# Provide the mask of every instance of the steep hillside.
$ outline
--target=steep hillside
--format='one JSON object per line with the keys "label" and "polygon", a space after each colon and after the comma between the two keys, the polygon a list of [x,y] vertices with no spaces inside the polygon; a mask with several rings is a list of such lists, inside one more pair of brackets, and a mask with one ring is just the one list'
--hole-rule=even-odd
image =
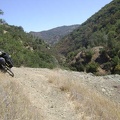
{"label": "steep hillside", "polygon": [[[90,72],[96,72],[98,67],[102,69],[103,69],[109,73],[119,73],[120,75],[120,65],[119,67],[120,59],[120,33],[120,0],[115,0],[113,1],[104,7],[102,9],[92,16],[77,29],[75,30],[70,34],[62,39],[56,46],[56,48],[59,52],[67,57],[67,63],[69,63],[69,66],[73,69],[81,71],[81,70],[84,71],[86,70]],[[91,48],[99,46],[97,47],[102,46],[102,49],[99,50],[99,54],[94,61],[91,61],[94,54],[96,54],[95,51]],[[80,56],[78,57],[77,56],[79,55],[83,56],[83,61],[80,61]],[[79,58],[75,60],[77,61],[72,62],[76,57]],[[79,54],[81,52],[83,53],[81,54],[83,55]]]}
{"label": "steep hillside", "polygon": [[15,73],[15,78],[11,77],[7,74],[0,73],[0,120],[18,120],[16,119],[23,120],[101,120],[99,119],[106,120],[120,120],[120,93],[119,95],[120,89],[120,75],[111,76],[97,77],[91,74],[69,71],[59,69],[49,70],[51,69],[29,68],[12,68],[13,72]]}
{"label": "steep hillside", "polygon": [[41,39],[35,38],[31,35],[25,32],[24,31],[22,27],[8,25],[7,23],[3,23],[1,24],[0,25],[0,49],[1,49],[10,54],[11,54],[13,60],[14,66],[21,66],[38,67],[44,67],[53,68],[55,66],[55,62],[56,60],[54,56],[50,53],[49,46],[43,41]]}
{"label": "steep hillside", "polygon": [[53,45],[53,44],[57,43],[60,39],[66,35],[67,35],[73,31],[75,29],[79,27],[79,25],[73,25],[69,26],[63,26],[51,29],[46,31],[36,32],[31,32],[29,33],[37,37],[42,39],[49,44]]}

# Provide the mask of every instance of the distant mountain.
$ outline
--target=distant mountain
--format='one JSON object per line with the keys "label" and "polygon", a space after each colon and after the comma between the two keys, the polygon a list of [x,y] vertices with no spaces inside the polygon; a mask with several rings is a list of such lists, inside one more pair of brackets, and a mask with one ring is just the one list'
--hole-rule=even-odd
{"label": "distant mountain", "polygon": [[73,31],[75,29],[79,27],[79,25],[72,25],[70,26],[63,26],[54,28],[46,31],[36,32],[31,31],[30,34],[32,34],[32,35],[42,39],[49,44],[53,45],[53,44],[57,43],[60,39],[66,35],[67,35]]}
{"label": "distant mountain", "polygon": [[76,29],[71,33],[63,38],[56,46],[57,51],[62,54],[66,57],[66,61],[65,66],[67,63],[69,67],[75,70],[81,71],[96,72],[99,70],[103,72],[103,71],[107,71],[109,73],[116,73],[120,74],[120,0],[113,0],[112,2],[108,4],[82,24]]}

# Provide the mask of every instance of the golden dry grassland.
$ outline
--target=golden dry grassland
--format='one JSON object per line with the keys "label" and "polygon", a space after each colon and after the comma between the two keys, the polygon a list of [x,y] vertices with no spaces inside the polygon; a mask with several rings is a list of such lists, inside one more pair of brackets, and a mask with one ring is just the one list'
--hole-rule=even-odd
{"label": "golden dry grassland", "polygon": [[87,119],[94,120],[120,120],[120,104],[115,102],[116,101],[111,100],[105,96],[103,95],[99,92],[87,85],[83,82],[80,82],[80,80],[78,80],[78,78],[73,77],[72,74],[68,76],[67,74],[64,74],[57,72],[51,76],[50,77],[48,81],[49,81],[49,83],[53,84],[59,88],[62,92],[65,92],[69,99],[73,104],[77,114],[81,114],[81,120],[89,120]]}

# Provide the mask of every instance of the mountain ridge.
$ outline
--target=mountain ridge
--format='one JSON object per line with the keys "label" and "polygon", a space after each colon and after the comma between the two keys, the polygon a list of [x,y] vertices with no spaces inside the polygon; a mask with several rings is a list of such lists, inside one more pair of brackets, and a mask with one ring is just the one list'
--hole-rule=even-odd
{"label": "mountain ridge", "polygon": [[58,42],[61,38],[70,33],[75,29],[80,26],[77,24],[76,25],[72,25],[66,26],[68,25],[61,26],[47,30],[39,32],[37,32],[31,31],[30,34],[32,34],[34,36],[42,39],[49,44],[52,45]]}

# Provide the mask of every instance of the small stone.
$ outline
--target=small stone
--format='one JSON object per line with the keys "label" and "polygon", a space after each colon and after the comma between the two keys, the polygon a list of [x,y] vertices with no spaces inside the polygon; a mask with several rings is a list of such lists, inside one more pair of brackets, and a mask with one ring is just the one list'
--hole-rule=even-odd
{"label": "small stone", "polygon": [[102,92],[105,92],[106,91],[103,87],[102,90]]}

